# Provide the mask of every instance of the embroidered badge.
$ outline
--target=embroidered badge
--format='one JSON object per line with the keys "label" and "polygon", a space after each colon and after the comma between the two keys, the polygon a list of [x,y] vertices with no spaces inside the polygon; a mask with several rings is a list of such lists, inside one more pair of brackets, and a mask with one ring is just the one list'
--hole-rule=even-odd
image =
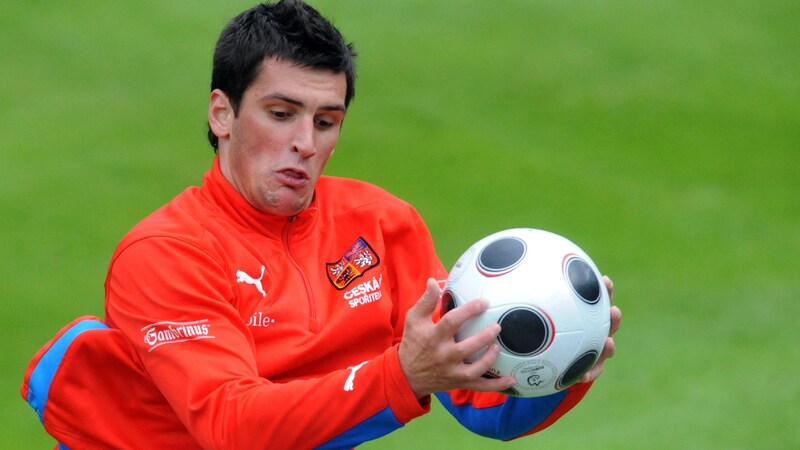
{"label": "embroidered badge", "polygon": [[363,238],[359,238],[344,255],[340,260],[334,263],[326,263],[326,271],[329,279],[334,286],[339,290],[343,289],[354,280],[364,274],[365,272],[379,264],[380,260],[377,254]]}

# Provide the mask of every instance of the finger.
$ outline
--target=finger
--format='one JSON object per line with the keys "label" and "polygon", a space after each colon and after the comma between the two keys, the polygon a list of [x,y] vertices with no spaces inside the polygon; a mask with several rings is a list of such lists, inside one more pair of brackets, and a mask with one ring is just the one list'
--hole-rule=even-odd
{"label": "finger", "polygon": [[497,392],[505,390],[515,385],[516,383],[516,378],[509,376],[505,376],[500,378],[486,377],[479,377],[471,381],[463,383],[461,388],[481,392]]}
{"label": "finger", "polygon": [[478,380],[472,385],[467,388],[474,391],[489,392],[496,392],[503,391],[510,388],[516,384],[516,379],[509,376],[495,379],[491,378],[482,378]]}
{"label": "finger", "polygon": [[[476,360],[470,363],[464,363],[464,368],[465,372],[469,378],[475,378],[483,376],[492,366],[496,361],[500,351],[499,345],[492,343],[477,350],[485,349],[482,355]],[[470,355],[475,353],[473,351]]]}
{"label": "finger", "polygon": [[594,366],[585,374],[581,377],[580,382],[584,383],[596,380],[603,372],[604,363],[606,359],[613,357],[616,351],[615,343],[613,338],[608,337],[605,342],[600,356]]}
{"label": "finger", "polygon": [[603,349],[601,353],[600,360],[601,362],[605,360],[614,356],[616,352],[616,348],[614,339],[610,337],[607,337]]}
{"label": "finger", "polygon": [[426,289],[421,297],[413,307],[409,309],[408,313],[418,318],[431,318],[436,308],[439,299],[440,289],[438,284],[434,278],[428,278],[426,285]]}
{"label": "finger", "polygon": [[[477,333],[457,343],[455,347],[459,360],[463,360],[475,354],[493,344],[500,332],[501,326],[496,323],[492,323],[484,329]],[[494,362],[496,355],[489,363],[485,370],[487,370]],[[481,359],[485,357],[487,352],[484,352]]]}
{"label": "finger", "polygon": [[480,391],[500,391],[508,388],[516,384],[516,379],[511,376],[496,377],[494,376],[485,376],[496,360],[500,352],[500,348],[496,343],[488,347],[483,355],[477,360],[472,363],[465,363],[463,366],[465,373],[469,380],[463,383],[463,388]]}
{"label": "finger", "polygon": [[610,324],[609,336],[613,336],[620,327],[621,323],[622,315],[621,309],[615,306],[610,307],[611,326]]}
{"label": "finger", "polygon": [[449,311],[442,317],[437,326],[436,332],[442,337],[452,337],[461,326],[470,319],[484,312],[488,307],[488,302],[484,299],[477,299],[468,302]]}
{"label": "finger", "polygon": [[614,284],[610,277],[603,275],[603,280],[607,289],[610,301],[611,300],[613,300]]}
{"label": "finger", "polygon": [[586,373],[583,375],[579,381],[581,383],[586,383],[591,382],[595,380],[602,374],[603,370],[603,363],[599,363],[594,366]]}

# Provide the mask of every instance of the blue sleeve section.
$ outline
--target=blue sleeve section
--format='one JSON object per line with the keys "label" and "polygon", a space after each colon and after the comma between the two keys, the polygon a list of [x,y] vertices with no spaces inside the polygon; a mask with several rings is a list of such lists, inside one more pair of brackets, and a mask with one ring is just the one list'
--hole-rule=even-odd
{"label": "blue sleeve section", "polygon": [[72,326],[61,335],[41,357],[33,370],[29,379],[27,401],[37,413],[41,422],[43,423],[43,416],[49,393],[51,382],[60,365],[66,351],[77,336],[88,330],[108,328],[108,326],[100,321],[87,319],[79,322]]}
{"label": "blue sleeve section", "polygon": [[464,427],[477,434],[490,438],[501,440],[509,440],[523,435],[545,421],[567,395],[565,391],[546,396],[530,398],[508,397],[505,402],[497,406],[486,408],[477,408],[469,404],[455,406],[446,392],[436,393],[437,398],[445,407]]}
{"label": "blue sleeve section", "polygon": [[320,450],[351,449],[367,441],[376,439],[393,431],[403,426],[395,417],[390,408],[387,408],[370,417],[347,431],[317,448]]}

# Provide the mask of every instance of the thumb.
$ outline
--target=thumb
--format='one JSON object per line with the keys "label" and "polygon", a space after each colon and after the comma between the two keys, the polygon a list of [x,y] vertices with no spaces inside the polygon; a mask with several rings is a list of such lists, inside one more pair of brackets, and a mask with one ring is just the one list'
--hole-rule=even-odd
{"label": "thumb", "polygon": [[438,303],[440,295],[440,290],[438,282],[432,278],[428,278],[426,285],[426,290],[412,309],[420,316],[432,317]]}

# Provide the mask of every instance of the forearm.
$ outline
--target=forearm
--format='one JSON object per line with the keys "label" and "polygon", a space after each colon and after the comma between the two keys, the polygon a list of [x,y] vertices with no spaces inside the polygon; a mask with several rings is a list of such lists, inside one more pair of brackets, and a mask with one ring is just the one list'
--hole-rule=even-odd
{"label": "forearm", "polygon": [[[197,383],[182,390],[175,390],[166,394],[178,414],[184,419],[190,432],[206,448],[307,448],[311,447],[350,448],[393,431],[411,419],[426,412],[427,408],[420,406],[403,380],[398,378],[396,351],[391,349],[369,361],[354,372],[350,368],[334,372],[320,378],[275,384],[263,379],[239,379],[221,383],[217,380]],[[220,385],[216,390],[204,391],[203,385]],[[153,378],[170,377],[168,373],[156,373]],[[183,394],[187,400],[181,401]]]}

